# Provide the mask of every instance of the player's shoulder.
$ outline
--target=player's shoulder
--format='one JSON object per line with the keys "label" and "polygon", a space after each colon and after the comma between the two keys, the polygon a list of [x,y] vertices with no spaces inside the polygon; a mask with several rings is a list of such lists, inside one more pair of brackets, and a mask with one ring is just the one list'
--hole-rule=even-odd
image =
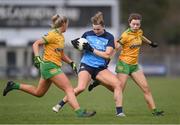
{"label": "player's shoulder", "polygon": [[131,32],[130,28],[126,29],[121,35],[121,37],[128,37],[128,36]]}
{"label": "player's shoulder", "polygon": [[143,34],[143,30],[141,29],[139,29],[138,34],[142,35]]}
{"label": "player's shoulder", "polygon": [[90,35],[94,35],[95,33],[91,30],[87,31],[83,34]]}
{"label": "player's shoulder", "polygon": [[114,38],[114,35],[112,33],[105,31],[105,34],[109,37]]}
{"label": "player's shoulder", "polygon": [[124,34],[128,34],[132,32],[133,31],[129,28],[127,29],[122,33]]}
{"label": "player's shoulder", "polygon": [[52,29],[48,32],[50,33],[56,35],[54,34],[59,34],[59,31],[56,29]]}
{"label": "player's shoulder", "polygon": [[57,34],[59,32],[54,29],[52,29],[48,31],[46,35],[47,36],[48,35],[49,36],[53,36]]}
{"label": "player's shoulder", "polygon": [[106,33],[105,37],[106,35],[105,39],[106,37],[109,41],[113,41],[114,44],[114,38],[113,34],[112,34],[108,32],[104,32]]}
{"label": "player's shoulder", "polygon": [[89,36],[93,36],[94,34],[95,33],[91,30],[89,31],[84,32],[82,36],[81,37],[85,38]]}

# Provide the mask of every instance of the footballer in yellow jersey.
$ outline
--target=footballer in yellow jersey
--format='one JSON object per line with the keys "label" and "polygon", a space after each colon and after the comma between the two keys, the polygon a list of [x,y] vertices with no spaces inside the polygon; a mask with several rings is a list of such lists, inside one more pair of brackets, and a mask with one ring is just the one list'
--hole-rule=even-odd
{"label": "footballer in yellow jersey", "polygon": [[121,86],[124,91],[125,88],[127,79],[130,76],[140,88],[142,91],[144,95],[145,101],[146,101],[148,106],[152,112],[153,115],[155,116],[159,116],[163,115],[164,111],[160,110],[157,109],[149,87],[143,71],[139,69],[138,64],[138,60],[140,45],[141,47],[142,41],[143,41],[147,43],[152,47],[157,47],[157,44],[153,42],[152,42],[143,36],[143,32],[140,28],[141,26],[141,22],[142,18],[140,14],[136,13],[131,13],[128,20],[129,22],[129,29],[128,29],[122,34],[120,39],[119,42],[121,45],[121,50],[122,50],[117,63],[116,68],[117,77],[121,80]]}
{"label": "footballer in yellow jersey", "polygon": [[62,60],[61,58],[63,57],[64,51],[63,53],[64,45],[64,37],[62,33],[61,35],[57,29],[54,29],[49,32],[48,33],[48,34],[43,37],[43,38],[45,42],[45,46],[43,56],[43,60],[46,61],[50,61],[54,63],[59,66],[62,66]]}
{"label": "footballer in yellow jersey", "polygon": [[[13,90],[20,90],[34,96],[41,97],[47,92],[52,83],[56,85],[58,88],[63,90],[67,96],[67,100],[72,108],[73,108],[75,112],[78,117],[90,117],[95,115],[96,113],[95,111],[89,112],[81,108],[77,100],[72,86],[69,79],[68,78],[63,72],[61,69],[62,63],[62,61],[64,61],[69,64],[70,64],[73,69],[75,67],[73,61],[67,56],[63,53],[64,45],[64,36],[62,35],[66,30],[68,26],[68,21],[66,17],[64,16],[60,16],[57,14],[52,17],[52,28],[55,28],[49,32],[48,31],[48,35],[44,36],[43,39],[36,40],[33,44],[34,60],[34,66],[39,69],[40,68],[41,77],[40,77],[38,86],[37,87],[33,85],[15,82],[13,81],[8,81],[6,87],[5,87],[3,92],[3,96],[6,96],[8,92],[12,91]],[[39,50],[41,45],[43,45],[44,52],[43,56],[43,60],[39,55]]]}
{"label": "footballer in yellow jersey", "polygon": [[126,30],[122,35],[120,40],[119,41],[120,45],[121,43],[122,48],[121,53],[119,57],[119,59],[128,64],[134,65],[138,63],[138,56],[140,47],[142,43],[142,38],[143,32],[140,28],[138,31],[134,32],[130,29],[130,28]]}

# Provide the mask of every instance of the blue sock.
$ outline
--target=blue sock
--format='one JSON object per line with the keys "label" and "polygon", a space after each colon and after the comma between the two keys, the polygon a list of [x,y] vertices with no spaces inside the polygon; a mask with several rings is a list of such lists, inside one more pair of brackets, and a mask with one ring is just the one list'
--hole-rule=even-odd
{"label": "blue sock", "polygon": [[59,103],[59,106],[60,104],[62,108],[63,107],[65,103],[62,99]]}
{"label": "blue sock", "polygon": [[124,112],[123,111],[122,107],[116,107],[116,110],[117,114]]}

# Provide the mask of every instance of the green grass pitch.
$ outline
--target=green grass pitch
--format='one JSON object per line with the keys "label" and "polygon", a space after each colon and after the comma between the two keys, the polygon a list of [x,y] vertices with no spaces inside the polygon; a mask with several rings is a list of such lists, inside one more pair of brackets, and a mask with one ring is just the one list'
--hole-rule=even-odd
{"label": "green grass pitch", "polygon": [[[78,100],[82,108],[92,109],[97,111],[97,113],[94,117],[90,118],[77,118],[72,110],[68,104],[58,113],[54,113],[51,109],[64,95],[64,93],[53,85],[51,86],[49,90],[44,96],[40,98],[34,97],[28,94],[16,90],[11,92],[5,97],[2,96],[2,92],[6,82],[6,80],[0,80],[0,93],[1,91],[0,100],[0,124],[134,124],[132,123],[139,124],[180,124],[180,78],[153,77],[147,77],[150,86],[156,103],[157,107],[165,111],[165,116],[159,117],[153,117],[148,109],[146,104],[142,93],[132,80],[129,80],[124,93],[124,110],[127,117],[115,117],[115,111],[113,97],[112,93],[103,87],[101,85],[91,92],[86,91],[79,96],[78,95]],[[30,84],[37,84],[38,80],[21,80]],[[74,87],[76,82],[73,82],[77,79],[72,79]],[[21,81],[20,79],[15,81]]]}

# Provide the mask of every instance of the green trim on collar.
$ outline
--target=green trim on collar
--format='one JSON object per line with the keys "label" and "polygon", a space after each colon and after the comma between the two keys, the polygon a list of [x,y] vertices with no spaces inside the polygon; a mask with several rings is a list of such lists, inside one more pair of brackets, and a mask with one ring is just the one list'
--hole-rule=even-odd
{"label": "green trim on collar", "polygon": [[132,28],[129,28],[125,31],[128,32],[134,32],[130,29]]}
{"label": "green trim on collar", "polygon": [[44,37],[41,38],[44,40],[45,44],[49,43],[48,42]]}

